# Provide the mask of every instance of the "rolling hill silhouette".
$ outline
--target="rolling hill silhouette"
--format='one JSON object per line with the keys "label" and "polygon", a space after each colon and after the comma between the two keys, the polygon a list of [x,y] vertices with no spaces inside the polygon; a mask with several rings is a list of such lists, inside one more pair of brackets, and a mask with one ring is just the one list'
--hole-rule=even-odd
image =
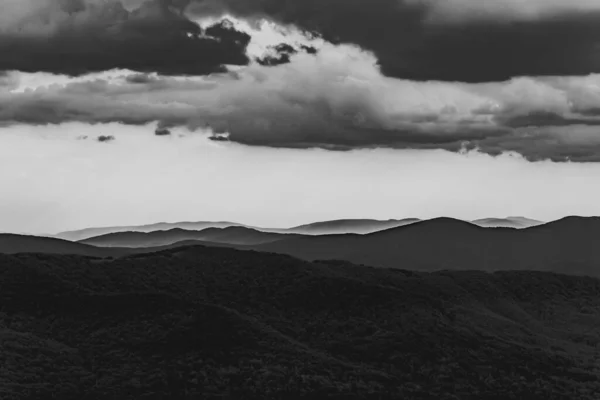
{"label": "rolling hill silhouette", "polygon": [[[381,220],[369,219],[345,219],[317,222],[289,228],[272,228],[252,226],[238,223],[217,221],[217,222],[204,221],[196,222],[188,222],[160,223],[136,226],[102,227],[63,232],[55,235],[44,235],[73,241],[84,241],[88,239],[115,233],[123,233],[140,232],[145,233],[176,230],[199,231],[214,228],[220,228],[224,229],[235,227],[270,233],[310,235],[325,235],[350,233],[361,234],[366,234],[411,224],[422,220],[416,218]],[[524,228],[541,224],[542,222],[522,217],[510,217],[506,218],[489,218],[473,221],[473,223],[485,227],[505,227]]]}
{"label": "rolling hill silhouette", "polygon": [[164,231],[142,232],[127,232],[113,233],[83,240],[80,243],[103,247],[150,247],[170,245],[178,242],[195,240],[197,241],[237,245],[255,245],[267,243],[288,238],[297,237],[300,235],[263,232],[250,228],[233,226],[224,228],[209,228],[198,231],[194,230],[174,229]]}
{"label": "rolling hill silhouette", "polygon": [[505,218],[488,218],[480,219],[472,221],[473,224],[483,227],[502,227],[519,229],[526,228],[543,224],[543,222],[523,217],[509,217]]}
{"label": "rolling hill silhouette", "polygon": [[60,254],[66,254],[87,256],[94,257],[110,257],[127,255],[131,253],[126,249],[112,249],[100,248],[93,246],[54,238],[7,234],[0,234],[0,253],[8,254],[25,253]]}
{"label": "rolling hill silhouette", "polygon": [[90,238],[112,233],[127,232],[148,232],[170,230],[174,229],[191,230],[201,230],[209,228],[224,228],[234,226],[244,226],[244,225],[231,222],[184,222],[168,223],[163,222],[154,224],[135,226],[106,227],[90,228],[79,230],[62,232],[58,234],[54,235],[54,237],[67,240],[76,241],[81,241]]}
{"label": "rolling hill silhouette", "polygon": [[[28,254],[0,255],[0,356],[3,362],[0,389],[3,400],[59,398],[69,400],[88,398],[150,399],[154,398],[345,399],[469,399],[596,400],[600,385],[600,279],[539,272],[481,272],[451,271],[424,273],[395,269],[362,267],[342,262],[307,262],[281,255],[212,247],[192,246],[107,260],[76,256]],[[481,230],[469,224],[435,220],[426,225]]]}
{"label": "rolling hill silhouette", "polygon": [[198,231],[213,228],[218,228],[241,227],[258,231],[270,233],[314,235],[323,234],[352,233],[369,233],[380,230],[420,221],[414,217],[401,220],[390,220],[384,221],[368,219],[349,219],[318,222],[290,228],[275,228],[257,227],[231,222],[210,222],[206,221],[196,222],[157,223],[148,225],[92,228],[64,232],[54,235],[53,237],[74,241],[81,241],[100,236],[116,233],[143,232],[167,231],[175,229],[193,231]]}
{"label": "rolling hill silhouette", "polygon": [[297,238],[256,246],[255,250],[287,254],[307,260],[334,259],[381,267],[400,268],[422,271],[450,270],[480,270],[487,271],[510,270],[526,270],[549,271],[600,276],[600,248],[597,243],[600,233],[600,218],[569,217],[554,222],[525,229],[495,228],[484,228],[463,221],[446,218],[439,218],[365,235],[332,235]]}
{"label": "rolling hill silhouette", "polygon": [[318,235],[341,234],[351,233],[358,234],[365,234],[406,225],[420,221],[418,218],[407,218],[409,219],[395,220],[351,219],[333,220],[313,223],[290,228],[286,231],[306,235]]}
{"label": "rolling hill silhouette", "polygon": [[197,245],[212,247],[246,247],[229,244],[214,243],[196,240],[179,241],[175,243],[164,245],[148,247],[109,247],[95,246],[88,244],[53,238],[22,235],[6,234],[0,234],[0,254],[21,254],[25,253],[40,254],[74,255],[101,258],[115,258],[138,254],[152,253],[160,251],[184,246]]}
{"label": "rolling hill silhouette", "polygon": [[130,254],[149,253],[183,246],[200,245],[215,247],[228,247],[286,254],[306,260],[341,260],[380,267],[402,268],[419,271],[456,270],[481,270],[485,271],[520,270],[552,271],[562,273],[596,276],[600,275],[600,250],[597,250],[596,237],[600,237],[600,218],[590,217],[568,217],[557,221],[523,229],[499,228],[483,228],[472,223],[446,218],[428,220],[367,234],[310,235],[280,234],[238,227],[197,231],[176,230],[147,233],[132,232],[113,234],[76,243],[56,239],[10,235],[0,236],[0,252],[7,253],[31,252],[38,253],[75,254],[99,257],[120,257]]}

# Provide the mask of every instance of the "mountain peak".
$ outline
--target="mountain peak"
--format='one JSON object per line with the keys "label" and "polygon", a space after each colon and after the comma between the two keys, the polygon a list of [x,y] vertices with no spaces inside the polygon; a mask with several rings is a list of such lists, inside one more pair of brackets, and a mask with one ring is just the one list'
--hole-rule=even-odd
{"label": "mountain peak", "polygon": [[448,217],[438,217],[419,222],[418,225],[427,224],[427,225],[450,226],[468,226],[477,227],[473,223],[466,221],[454,218]]}

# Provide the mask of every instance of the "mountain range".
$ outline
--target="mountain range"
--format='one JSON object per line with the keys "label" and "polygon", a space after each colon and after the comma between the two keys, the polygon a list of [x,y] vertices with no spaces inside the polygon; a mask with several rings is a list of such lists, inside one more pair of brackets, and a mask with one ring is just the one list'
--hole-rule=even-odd
{"label": "mountain range", "polygon": [[170,223],[163,222],[155,224],[134,226],[104,227],[90,228],[79,230],[62,232],[51,236],[61,239],[73,241],[79,241],[94,237],[113,233],[126,232],[150,232],[164,230],[180,229],[187,230],[201,230],[209,228],[223,228],[233,226],[242,226],[244,225],[228,222],[182,222]]}
{"label": "mountain range", "polygon": [[[344,219],[318,222],[287,228],[272,228],[258,227],[232,222],[181,222],[169,223],[165,222],[147,225],[111,227],[91,228],[80,230],[62,232],[54,235],[46,235],[72,241],[80,241],[113,233],[132,232],[146,232],[165,231],[177,229],[192,231],[196,231],[213,228],[243,227],[269,233],[295,234],[308,235],[343,234],[348,233],[365,234],[422,221],[417,218],[381,220],[369,219]],[[520,217],[509,217],[505,218],[489,218],[472,221],[474,224],[486,227],[495,227],[500,226],[504,227],[521,228],[542,224],[541,221]]]}
{"label": "mountain range", "polygon": [[[520,229],[504,228],[485,228],[473,223],[447,218],[416,221],[370,233],[358,234],[354,233],[317,235],[313,233],[322,227],[357,230],[357,226],[370,230],[374,225],[362,221],[354,227],[347,222],[315,225],[296,230],[306,232],[312,230],[312,234],[266,232],[240,226],[194,230],[173,229],[150,232],[120,232],[87,239],[77,243],[57,239],[8,235],[0,236],[0,251],[7,253],[25,252],[75,254],[97,257],[120,257],[131,254],[151,253],[171,248],[193,245],[233,248],[290,255],[307,261],[324,260],[342,260],[357,264],[379,267],[409,269],[418,271],[467,270],[499,271],[504,270],[525,270],[548,271],[579,275],[600,276],[600,252],[597,248],[595,238],[600,236],[600,219],[593,217],[569,217],[553,222]],[[398,223],[385,221],[385,226]]]}
{"label": "mountain range", "polygon": [[231,226],[223,228],[208,228],[201,230],[186,230],[177,228],[169,230],[161,230],[150,232],[124,232],[112,233],[86,239],[79,242],[80,243],[104,247],[151,247],[168,245],[183,241],[199,241],[217,243],[225,243],[233,245],[257,245],[300,236],[296,234],[287,234],[271,232],[264,232],[249,228],[238,226]]}
{"label": "mountain range", "polygon": [[483,228],[474,224],[449,218],[439,218],[365,235],[331,235],[288,239],[256,246],[255,250],[287,254],[307,260],[344,260],[355,263],[381,267],[411,269],[422,271],[451,270],[483,270],[487,271],[510,270],[532,270],[582,274],[600,276],[600,248],[596,245],[600,234],[600,217],[568,217],[557,221],[524,229],[498,228]]}

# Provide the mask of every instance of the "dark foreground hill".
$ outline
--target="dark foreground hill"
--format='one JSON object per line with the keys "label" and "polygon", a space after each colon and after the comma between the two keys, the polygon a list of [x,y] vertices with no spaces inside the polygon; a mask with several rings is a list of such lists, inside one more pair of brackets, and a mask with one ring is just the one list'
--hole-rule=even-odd
{"label": "dark foreground hill", "polygon": [[200,245],[214,247],[231,247],[235,249],[236,245],[207,242],[199,240],[186,240],[165,245],[150,247],[110,247],[94,246],[89,244],[47,237],[30,236],[9,234],[0,234],[0,254],[44,254],[67,255],[75,255],[96,258],[115,258],[137,254],[153,253],[172,248],[194,245]]}
{"label": "dark foreground hill", "polygon": [[24,399],[360,399],[469,399],[596,400],[600,389],[600,281],[592,278],[533,272],[449,272],[423,273],[356,266],[342,262],[310,263],[285,256],[220,248],[184,247],[155,253],[107,260],[70,256],[22,254],[14,256],[0,255],[0,396],[3,400]]}
{"label": "dark foreground hill", "polygon": [[292,255],[306,260],[335,259],[375,266],[431,271],[447,269],[496,271],[501,270],[532,270],[600,276],[600,218],[569,217],[554,222],[524,229],[496,228],[483,228],[467,222],[446,218],[435,219],[365,235],[336,235],[298,238],[280,241],[254,247],[258,250]]}
{"label": "dark foreground hill", "polygon": [[81,243],[76,243],[65,240],[53,238],[22,235],[8,234],[0,234],[0,253],[8,254],[27,253],[65,254],[95,257],[116,257],[126,255],[132,252],[127,249],[118,249],[120,248],[109,249],[101,248]]}

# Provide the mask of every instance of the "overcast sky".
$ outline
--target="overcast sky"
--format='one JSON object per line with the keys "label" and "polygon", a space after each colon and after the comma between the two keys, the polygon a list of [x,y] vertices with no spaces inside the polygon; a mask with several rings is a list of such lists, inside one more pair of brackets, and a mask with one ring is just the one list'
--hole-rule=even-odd
{"label": "overcast sky", "polygon": [[122,0],[0,0],[3,12],[0,16],[0,231],[46,233],[86,227],[191,220],[227,220],[263,226],[286,226],[335,218],[389,218],[450,216],[467,219],[520,215],[549,221],[567,215],[600,215],[600,102],[600,3],[596,1],[366,0],[318,0],[308,0],[291,8],[291,2],[247,0]]}

